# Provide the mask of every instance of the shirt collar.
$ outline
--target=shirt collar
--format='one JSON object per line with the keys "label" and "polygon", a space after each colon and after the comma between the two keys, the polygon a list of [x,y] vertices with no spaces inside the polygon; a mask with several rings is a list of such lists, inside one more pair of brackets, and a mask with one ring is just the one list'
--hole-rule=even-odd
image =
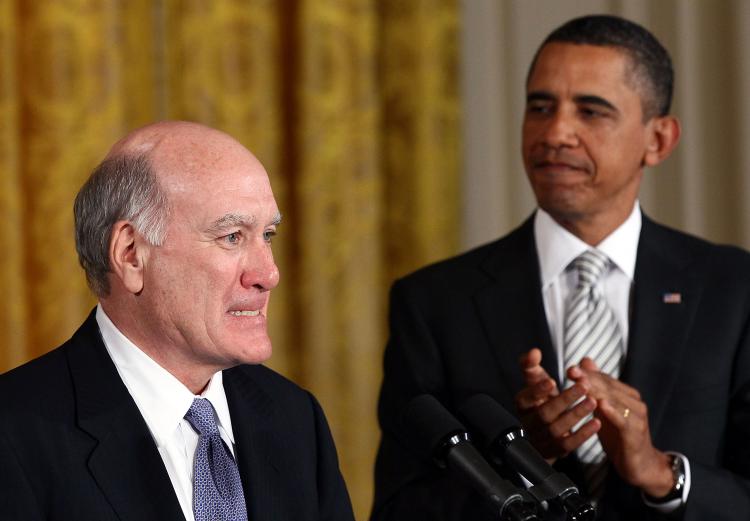
{"label": "shirt collar", "polygon": [[[114,324],[99,304],[96,313],[96,319],[107,350],[115,365],[120,376],[145,420],[158,447],[162,447],[167,443],[182,420],[196,396],[175,377],[151,358],[127,338]],[[208,399],[215,409],[219,424],[234,443],[228,406],[223,386],[223,373],[219,371],[213,375],[201,396]]]}
{"label": "shirt collar", "polygon": [[[545,288],[560,276],[570,263],[590,246],[561,226],[546,212],[539,208],[536,212],[534,220],[534,236],[540,264],[542,281],[542,287]],[[635,264],[638,244],[642,222],[642,217],[638,201],[636,201],[633,210],[627,219],[598,245],[597,249],[606,254],[613,263],[632,281],[634,276]]]}

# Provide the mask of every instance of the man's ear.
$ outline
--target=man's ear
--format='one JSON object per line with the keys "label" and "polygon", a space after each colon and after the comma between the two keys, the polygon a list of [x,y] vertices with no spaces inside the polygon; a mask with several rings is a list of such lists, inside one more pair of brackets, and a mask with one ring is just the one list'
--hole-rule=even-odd
{"label": "man's ear", "polygon": [[670,155],[679,142],[681,131],[679,120],[673,116],[669,116],[654,117],[647,125],[649,134],[647,138],[646,151],[643,160],[643,166],[653,167],[659,164]]}
{"label": "man's ear", "polygon": [[114,275],[129,292],[137,295],[143,288],[144,281],[143,270],[143,262],[146,253],[144,240],[142,241],[131,223],[127,221],[118,221],[113,226],[110,240],[109,255],[110,268]]}

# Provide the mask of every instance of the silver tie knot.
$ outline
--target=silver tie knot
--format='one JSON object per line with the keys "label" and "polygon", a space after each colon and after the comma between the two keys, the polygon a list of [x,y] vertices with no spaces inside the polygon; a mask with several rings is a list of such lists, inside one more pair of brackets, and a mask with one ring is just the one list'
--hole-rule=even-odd
{"label": "silver tie knot", "polygon": [[606,271],[609,265],[609,259],[606,255],[599,251],[594,249],[589,249],[574,259],[572,264],[578,274],[578,288],[593,287]]}

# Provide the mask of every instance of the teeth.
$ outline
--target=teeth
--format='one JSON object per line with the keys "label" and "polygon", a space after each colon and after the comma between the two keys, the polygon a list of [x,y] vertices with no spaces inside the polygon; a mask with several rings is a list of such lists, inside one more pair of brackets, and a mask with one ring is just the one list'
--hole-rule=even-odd
{"label": "teeth", "polygon": [[234,316],[258,316],[260,312],[259,310],[254,310],[256,311],[230,311],[230,313]]}

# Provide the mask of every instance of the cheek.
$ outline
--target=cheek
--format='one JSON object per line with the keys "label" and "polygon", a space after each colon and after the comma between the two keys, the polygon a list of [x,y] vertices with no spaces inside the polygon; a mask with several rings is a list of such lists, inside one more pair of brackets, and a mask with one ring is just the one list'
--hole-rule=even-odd
{"label": "cheek", "polygon": [[156,298],[161,298],[165,304],[178,307],[191,314],[202,313],[215,314],[217,310],[223,310],[231,299],[238,279],[238,261],[233,258],[227,258],[214,254],[208,255],[208,251],[200,250],[188,254],[175,252],[163,255],[153,263],[149,275],[151,286],[155,288]]}
{"label": "cheek", "polygon": [[204,299],[207,310],[219,309],[223,312],[232,301],[240,284],[236,261],[214,261],[206,263],[197,268],[192,275],[195,286],[195,298]]}
{"label": "cheek", "polygon": [[532,129],[531,130],[530,125],[526,123],[522,125],[521,134],[521,149],[524,157],[530,149],[534,141]]}
{"label": "cheek", "polygon": [[199,308],[203,305],[201,293],[203,293],[207,282],[195,268],[196,263],[186,256],[175,255],[161,257],[149,274],[151,284],[157,297],[162,300],[161,305],[168,306],[173,309]]}

